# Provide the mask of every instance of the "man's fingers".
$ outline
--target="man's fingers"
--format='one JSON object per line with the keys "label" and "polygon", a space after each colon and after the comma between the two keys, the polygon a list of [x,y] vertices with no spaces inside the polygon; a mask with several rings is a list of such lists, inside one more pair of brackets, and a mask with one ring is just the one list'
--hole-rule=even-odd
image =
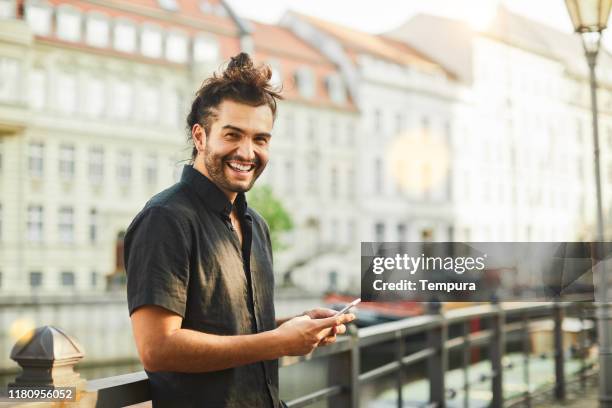
{"label": "man's fingers", "polygon": [[343,324],[336,326],[334,328],[336,334],[344,334],[346,331],[346,326]]}
{"label": "man's fingers", "polygon": [[346,313],[348,314],[343,314],[338,316],[334,316],[322,319],[318,319],[316,320],[318,328],[321,329],[348,323],[355,319],[355,315],[350,313]]}

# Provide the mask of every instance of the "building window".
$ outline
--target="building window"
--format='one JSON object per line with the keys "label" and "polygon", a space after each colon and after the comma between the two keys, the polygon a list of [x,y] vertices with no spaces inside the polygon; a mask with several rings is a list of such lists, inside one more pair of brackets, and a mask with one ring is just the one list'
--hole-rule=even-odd
{"label": "building window", "polygon": [[307,140],[313,147],[315,146],[317,141],[316,126],[316,119],[313,115],[308,117],[307,130]]}
{"label": "building window", "polygon": [[59,151],[59,173],[60,177],[64,180],[73,180],[75,175],[75,147],[72,145],[65,144],[60,146]]}
{"label": "building window", "polygon": [[44,144],[40,142],[30,142],[28,150],[29,154],[28,161],[28,166],[29,172],[31,177],[42,178],[43,174],[44,166]]}
{"label": "building window", "polygon": [[96,209],[92,208],[90,211],[89,224],[89,239],[90,243],[96,243],[98,238],[98,214]]}
{"label": "building window", "polygon": [[142,118],[144,121],[153,122],[157,120],[159,116],[159,107],[160,103],[159,92],[157,88],[151,85],[145,85],[142,89],[141,97],[141,101],[140,105],[142,109]]}
{"label": "building window", "polygon": [[51,7],[47,2],[43,1],[30,0],[26,2],[25,11],[25,18],[30,28],[34,34],[41,35],[49,35],[51,31],[51,17],[52,11]]}
{"label": "building window", "polygon": [[85,113],[92,117],[100,117],[103,115],[105,107],[106,99],[105,95],[106,91],[104,83],[101,79],[97,78],[89,78],[86,84],[86,92],[87,98],[85,102]]}
{"label": "building window", "polygon": [[405,242],[406,240],[406,225],[404,224],[398,224],[397,227],[397,241],[401,243]]}
{"label": "building window", "polygon": [[375,238],[376,242],[380,243],[385,242],[385,227],[384,223],[375,223]]}
{"label": "building window", "polygon": [[92,271],[90,277],[91,281],[90,279],[91,287],[93,288],[97,288],[98,284],[98,279],[99,275],[98,272],[94,271]]}
{"label": "building window", "polygon": [[333,102],[337,104],[343,104],[346,100],[346,90],[340,76],[335,74],[327,77],[327,87],[330,98]]}
{"label": "building window", "polygon": [[21,70],[20,68],[21,64],[17,59],[11,58],[0,58],[0,100],[11,101],[17,101],[20,97]]}
{"label": "building window", "polygon": [[91,147],[89,153],[89,176],[91,183],[97,185],[102,183],[104,174],[104,151],[102,147]]}
{"label": "building window", "polygon": [[124,186],[128,185],[131,181],[132,173],[132,153],[125,151],[121,151],[123,152],[119,152],[118,159],[117,168],[117,172],[119,183]]}
{"label": "building window", "polygon": [[161,30],[159,27],[148,24],[142,27],[141,36],[141,53],[145,56],[153,58],[157,58],[161,57],[162,53],[162,37]]}
{"label": "building window", "polygon": [[3,224],[3,212],[2,214],[3,208],[1,203],[0,205],[0,241],[2,240]]}
{"label": "building window", "polygon": [[116,50],[130,53],[136,51],[136,29],[133,22],[126,20],[116,20],[114,27],[113,46]]}
{"label": "building window", "polygon": [[43,276],[42,272],[30,272],[29,275],[29,279],[30,287],[33,289],[39,288],[42,286],[43,282]]}
{"label": "building window", "polygon": [[294,166],[293,161],[289,160],[285,162],[285,183],[286,188],[285,188],[287,193],[292,193],[295,191],[295,187]]}
{"label": "building window", "polygon": [[81,13],[76,9],[66,5],[58,6],[57,15],[57,23],[56,27],[57,31],[57,37],[63,40],[74,42],[81,40]]}
{"label": "building window", "polygon": [[180,112],[182,112],[180,99],[179,94],[176,90],[171,90],[165,94],[164,100],[163,119],[165,124],[172,126],[178,125],[180,118]]}
{"label": "building window", "polygon": [[74,242],[74,212],[72,207],[61,207],[59,210],[59,223],[58,221],[59,238],[62,243],[70,243]]}
{"label": "building window", "polygon": [[46,107],[47,83],[47,78],[46,73],[43,69],[39,68],[35,68],[30,72],[29,91],[29,104],[33,109],[40,110],[44,109]]}
{"label": "building window", "polygon": [[126,81],[115,81],[112,86],[112,101],[110,113],[112,117],[120,119],[126,119],[131,116],[133,103],[133,87]]}
{"label": "building window", "polygon": [[73,272],[69,272],[63,271],[65,272],[61,272],[60,279],[60,285],[63,287],[74,287],[75,285],[75,275]]}
{"label": "building window", "polygon": [[310,68],[302,67],[296,71],[295,76],[295,80],[297,84],[298,90],[301,96],[309,99],[315,97],[315,77],[313,72]]}
{"label": "building window", "polygon": [[15,11],[16,9],[16,4],[15,0],[0,0],[0,19],[10,19],[15,17],[16,15]]}
{"label": "building window", "polygon": [[147,184],[153,186],[157,184],[158,178],[158,159],[157,155],[153,154],[149,154],[146,160],[145,177]]}
{"label": "building window", "polygon": [[203,36],[199,36],[194,40],[193,47],[193,55],[194,61],[199,62],[216,62],[219,58],[219,47],[218,43],[214,38]]}
{"label": "building window", "polygon": [[43,237],[43,207],[38,205],[31,205],[28,207],[27,230],[27,234],[29,242],[41,242]]}
{"label": "building window", "polygon": [[347,194],[345,194],[349,197],[354,197],[355,195],[355,171],[351,168],[350,167],[347,171],[347,180],[346,178]]}
{"label": "building window", "polygon": [[330,122],[330,140],[331,144],[336,144],[338,140],[338,124],[336,120],[332,119]]}
{"label": "building window", "polygon": [[164,9],[168,11],[178,11],[178,6],[176,2],[176,0],[158,0],[158,4]]}
{"label": "building window", "polygon": [[107,47],[109,44],[109,40],[110,30],[108,18],[104,15],[99,13],[92,13],[87,17],[86,38],[86,42],[90,45],[98,47]]}
{"label": "building window", "polygon": [[383,164],[381,159],[377,158],[376,160],[375,158],[374,169],[374,191],[377,193],[382,193],[383,191]]}
{"label": "building window", "polygon": [[382,113],[380,109],[376,109],[373,113],[373,118],[374,130],[377,132],[383,132]]}
{"label": "building window", "polygon": [[331,169],[330,184],[330,192],[331,196],[335,198],[338,197],[338,191],[339,187],[338,178],[338,169],[334,167]]}
{"label": "building window", "polygon": [[285,137],[287,140],[291,140],[295,138],[295,121],[293,113],[289,113],[285,115],[284,128],[284,133]]}
{"label": "building window", "polygon": [[166,35],[166,48],[165,46],[166,58],[170,61],[180,63],[186,63],[188,56],[188,42],[187,37],[184,33],[171,32]]}
{"label": "building window", "polygon": [[423,136],[428,136],[430,132],[430,121],[428,117],[423,117],[421,122],[422,132]]}
{"label": "building window", "polygon": [[57,87],[61,91],[57,93],[58,107],[60,111],[67,114],[71,114],[76,111],[77,103],[77,83],[76,78],[73,74],[65,73],[60,73],[58,77]]}
{"label": "building window", "polygon": [[316,193],[318,190],[318,168],[319,162],[318,157],[314,156],[307,159],[307,171],[306,188],[309,193]]}

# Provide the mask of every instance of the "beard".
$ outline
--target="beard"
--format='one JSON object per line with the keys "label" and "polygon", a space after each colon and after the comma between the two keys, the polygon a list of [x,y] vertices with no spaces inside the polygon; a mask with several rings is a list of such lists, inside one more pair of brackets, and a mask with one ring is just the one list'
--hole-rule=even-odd
{"label": "beard", "polygon": [[[206,146],[204,157],[204,164],[210,178],[216,185],[225,190],[237,193],[243,193],[249,191],[263,171],[265,166],[259,158],[247,159],[236,154],[223,156],[214,153]],[[253,163],[254,169],[249,173],[252,173],[250,181],[233,181],[227,177],[225,170],[227,163],[233,160]]]}

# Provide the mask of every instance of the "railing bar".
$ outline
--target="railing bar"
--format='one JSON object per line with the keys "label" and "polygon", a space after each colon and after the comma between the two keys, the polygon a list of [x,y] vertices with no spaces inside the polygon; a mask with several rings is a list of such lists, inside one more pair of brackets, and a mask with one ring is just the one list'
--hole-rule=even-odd
{"label": "railing bar", "polygon": [[431,348],[427,348],[414,353],[413,353],[402,358],[402,364],[405,365],[410,365],[421,361],[431,356],[435,353],[435,349]]}
{"label": "railing bar", "polygon": [[525,392],[525,399],[527,407],[531,407],[530,384],[530,355],[529,330],[530,320],[527,313],[522,313],[522,318],[521,323],[523,327],[523,331],[521,335],[523,344],[522,343],[523,361],[523,376]]}
{"label": "railing bar", "polygon": [[[468,338],[471,345],[478,345],[488,340],[492,337],[493,333],[491,330],[482,330],[477,332],[469,334]],[[465,341],[463,337],[457,337],[446,341],[445,346],[449,350],[463,345]]]}
{"label": "railing bar", "polygon": [[381,366],[367,372],[359,374],[359,380],[360,384],[365,383],[371,381],[380,377],[394,372],[400,368],[400,364],[398,361],[394,361]]}
{"label": "railing bar", "polygon": [[334,386],[328,387],[308,394],[304,396],[297,398],[286,403],[288,407],[293,408],[299,408],[307,406],[314,403],[342,393],[343,389],[339,384]]}
{"label": "railing bar", "polygon": [[470,335],[470,322],[466,320],[463,324],[463,336],[464,340],[463,345],[462,365],[464,382],[464,408],[469,408],[469,393],[470,389],[469,380],[469,366],[471,354]]}

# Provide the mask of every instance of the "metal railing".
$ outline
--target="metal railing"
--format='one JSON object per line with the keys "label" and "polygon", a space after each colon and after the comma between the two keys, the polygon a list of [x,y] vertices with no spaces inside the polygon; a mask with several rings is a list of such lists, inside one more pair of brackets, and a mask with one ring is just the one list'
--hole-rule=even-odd
{"label": "metal railing", "polygon": [[[332,407],[358,407],[360,402],[360,388],[394,374],[398,408],[404,406],[405,400],[403,393],[407,368],[420,364],[425,367],[429,384],[429,400],[424,406],[445,407],[447,400],[457,396],[460,391],[446,386],[445,378],[450,366],[454,365],[463,371],[463,406],[469,406],[471,389],[475,384],[470,378],[470,366],[474,361],[473,351],[477,349],[491,365],[490,372],[478,379],[479,383],[491,381],[491,407],[511,406],[520,403],[528,405],[533,397],[544,392],[552,393],[552,397],[558,400],[565,399],[566,388],[565,355],[569,349],[580,358],[580,366],[575,381],[584,386],[591,366],[587,364],[585,356],[590,344],[592,326],[581,324],[578,344],[564,348],[563,324],[564,317],[572,315],[582,323],[592,319],[590,304],[570,303],[516,303],[512,304],[488,304],[441,312],[438,304],[430,304],[430,314],[359,329],[350,326],[348,335],[340,337],[336,343],[316,350],[308,356],[282,358],[280,362],[282,368],[314,359],[327,359],[327,386],[286,402],[290,408],[304,407],[326,399]],[[148,401],[150,397],[146,373],[141,372],[89,381],[85,392],[95,403],[95,407],[112,407],[125,406]],[[548,353],[554,360],[554,382],[550,387],[534,390],[530,388],[529,365],[532,357],[529,333],[530,323],[552,321],[553,349]],[[511,398],[504,398],[504,371],[512,364],[504,364],[503,358],[509,346],[522,354],[524,392]],[[383,345],[387,351],[389,343],[393,345],[391,360],[366,370],[360,369],[365,353]],[[416,335],[422,337],[420,342],[414,341]],[[448,359],[451,353],[460,359]],[[478,322],[480,328],[474,329],[473,323]]]}

